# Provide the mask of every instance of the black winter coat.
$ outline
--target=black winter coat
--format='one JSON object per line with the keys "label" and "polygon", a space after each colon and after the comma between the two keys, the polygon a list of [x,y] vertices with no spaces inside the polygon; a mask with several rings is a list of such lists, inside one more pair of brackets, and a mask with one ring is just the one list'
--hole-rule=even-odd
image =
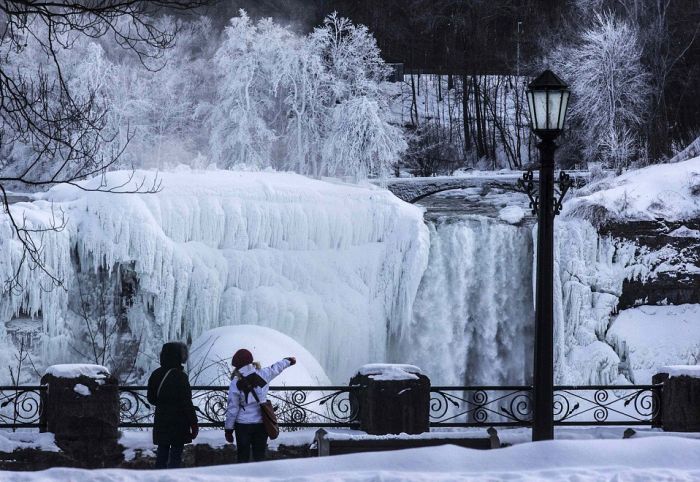
{"label": "black winter coat", "polygon": [[[161,366],[152,373],[148,381],[147,399],[155,408],[155,415],[153,435],[153,443],[157,445],[169,444],[173,446],[192,442],[190,427],[197,423],[197,417],[192,401],[192,396],[190,384],[181,364],[181,359],[174,350],[168,350],[165,345],[161,357]],[[163,377],[170,372],[164,382]],[[163,381],[159,395],[158,389]]]}

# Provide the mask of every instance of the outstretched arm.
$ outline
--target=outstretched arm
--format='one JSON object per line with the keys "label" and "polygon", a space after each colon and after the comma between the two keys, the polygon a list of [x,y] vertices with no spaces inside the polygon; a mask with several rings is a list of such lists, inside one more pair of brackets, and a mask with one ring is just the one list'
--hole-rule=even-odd
{"label": "outstretched arm", "polygon": [[268,383],[280,374],[283,370],[296,363],[296,359],[293,357],[288,357],[277,362],[268,367],[261,369],[260,372],[261,377]]}

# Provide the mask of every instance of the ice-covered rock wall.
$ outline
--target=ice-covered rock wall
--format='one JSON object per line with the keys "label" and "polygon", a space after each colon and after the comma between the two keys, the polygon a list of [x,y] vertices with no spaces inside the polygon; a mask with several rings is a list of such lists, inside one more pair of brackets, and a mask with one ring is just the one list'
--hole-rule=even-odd
{"label": "ice-covered rock wall", "polygon": [[485,216],[468,215],[443,217],[429,223],[431,235],[430,260],[415,301],[413,320],[405,332],[406,336],[394,346],[394,358],[398,361],[416,364],[430,377],[433,384],[453,385],[474,384],[508,384],[525,383],[529,377],[532,355],[532,323],[534,318],[532,302],[532,238],[529,226],[514,226]]}
{"label": "ice-covered rock wall", "polygon": [[[79,352],[89,355],[84,326],[87,322],[75,300],[92,291],[101,279],[119,277],[111,296],[122,299],[115,310],[119,337],[137,346],[140,373],[153,366],[161,342],[176,339],[191,341],[204,331],[223,325],[250,324],[271,327],[297,340],[313,354],[335,383],[345,382],[360,364],[386,359],[387,337],[396,336],[410,323],[412,303],[427,261],[429,239],[420,208],[403,203],[384,190],[318,181],[287,173],[240,173],[225,171],[185,171],[161,174],[162,190],[154,194],[116,194],[85,192],[67,185],[51,189],[39,202],[14,204],[12,209],[20,219],[26,214],[29,224],[47,225],[53,212],[65,211],[67,224],[64,230],[45,234],[43,257],[48,269],[64,281],[65,288],[47,289],[47,277],[25,264],[20,271],[21,290],[14,294],[3,292],[0,331],[0,342],[9,345],[13,323],[23,321],[41,323],[34,349],[38,360],[46,364],[77,360]],[[2,218],[0,276],[6,280],[18,266],[22,251]],[[128,180],[129,172],[113,172],[105,178],[87,181],[86,188],[104,182],[115,187]],[[147,187],[154,173],[137,171],[135,181],[145,177]]]}

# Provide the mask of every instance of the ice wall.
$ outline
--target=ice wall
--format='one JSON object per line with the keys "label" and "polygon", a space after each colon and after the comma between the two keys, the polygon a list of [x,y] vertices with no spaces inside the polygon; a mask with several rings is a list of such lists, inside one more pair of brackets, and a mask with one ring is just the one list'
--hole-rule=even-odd
{"label": "ice wall", "polygon": [[[65,230],[45,236],[43,257],[50,270],[63,278],[66,289],[44,290],[42,273],[24,266],[21,271],[22,288],[16,296],[3,292],[0,342],[9,343],[4,325],[17,317],[41,319],[40,359],[47,364],[75,359],[76,329],[80,322],[68,299],[75,299],[80,279],[77,273],[108,271],[112,276],[125,270],[133,271],[135,292],[127,310],[128,332],[140,341],[140,368],[145,371],[154,363],[160,343],[168,339],[192,340],[205,331],[223,325],[250,324],[271,327],[297,340],[317,358],[334,382],[344,382],[361,364],[385,359],[388,336],[397,335],[410,323],[412,303],[427,261],[429,237],[420,208],[403,203],[384,190],[318,181],[287,173],[251,173],[187,170],[159,175],[163,190],[155,194],[116,194],[85,192],[65,185],[46,192],[41,201],[12,205],[13,212],[39,225],[47,223],[52,209],[65,211],[68,222]],[[1,242],[0,275],[5,280],[17,266],[22,252],[3,218]],[[93,187],[102,182],[115,187],[127,181],[130,173],[115,172],[102,179],[87,181],[85,187]],[[147,187],[154,173],[139,171],[127,187],[145,177]]]}
{"label": "ice wall", "polygon": [[473,215],[443,217],[429,223],[431,235],[430,260],[415,302],[413,319],[405,332],[405,337],[397,341],[393,348],[395,360],[419,365],[435,384],[455,385],[470,384],[513,384],[526,382],[532,357],[532,322],[534,318],[532,303],[532,240],[530,227],[524,226],[513,226],[488,217]]}

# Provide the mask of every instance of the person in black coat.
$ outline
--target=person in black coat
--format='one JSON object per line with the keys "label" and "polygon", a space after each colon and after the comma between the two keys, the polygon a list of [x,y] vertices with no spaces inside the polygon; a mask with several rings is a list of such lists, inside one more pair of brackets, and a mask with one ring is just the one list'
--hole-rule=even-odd
{"label": "person in black coat", "polygon": [[182,365],[187,361],[188,351],[186,344],[179,342],[168,342],[163,345],[160,355],[160,362],[161,366],[152,373],[148,381],[147,399],[155,408],[155,415],[153,435],[153,443],[157,446],[156,469],[180,467],[184,444],[191,442],[198,435],[198,426],[196,413],[192,401],[192,396],[190,384]]}

